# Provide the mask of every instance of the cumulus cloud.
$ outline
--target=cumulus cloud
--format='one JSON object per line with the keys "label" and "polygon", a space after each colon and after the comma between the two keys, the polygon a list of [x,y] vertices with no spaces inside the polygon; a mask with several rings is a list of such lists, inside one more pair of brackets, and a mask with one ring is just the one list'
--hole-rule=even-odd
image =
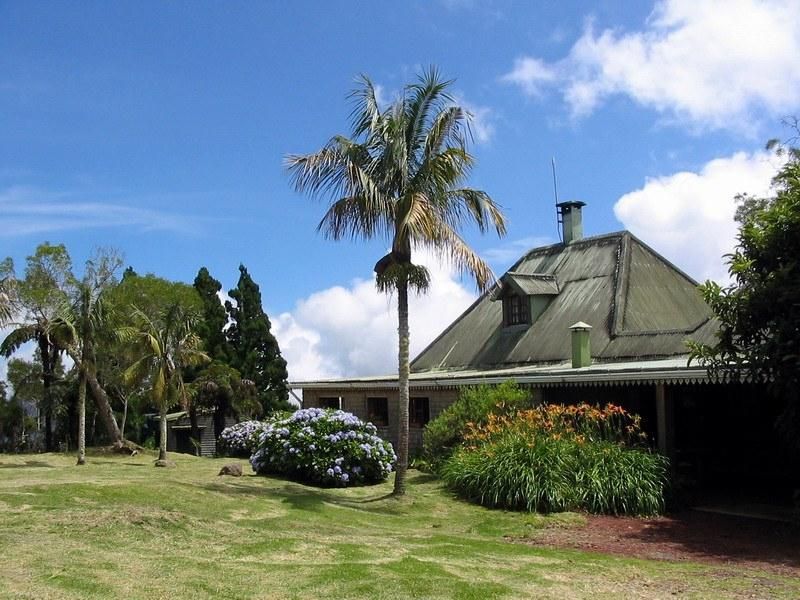
{"label": "cumulus cloud", "polygon": [[583,116],[591,112],[612,95],[626,95],[641,105],[701,127],[752,130],[754,115],[761,111],[770,117],[783,116],[796,110],[800,104],[800,72],[795,66],[800,51],[800,11],[795,0],[663,0],[658,2],[641,30],[624,32],[609,28],[597,33],[590,22],[565,59],[549,64],[535,57],[520,57],[503,80],[518,85],[529,95],[537,95],[547,86],[558,85],[575,116]]}
{"label": "cumulus cloud", "polygon": [[557,80],[557,72],[555,68],[548,65],[542,60],[532,57],[527,57],[516,58],[513,70],[502,77],[502,81],[515,84],[522,88],[525,93],[532,96],[536,96],[540,95],[548,84]]}
{"label": "cumulus cloud", "polygon": [[[273,332],[278,340],[292,380],[391,374],[397,372],[397,331],[396,298],[377,292],[374,281],[357,279],[347,286],[337,286],[314,293],[298,302],[293,310],[273,318]],[[462,285],[452,269],[438,261],[434,256],[420,253],[418,261],[428,267],[431,275],[431,286],[426,294],[410,297],[411,356],[415,356],[474,301],[476,294]]]}
{"label": "cumulus cloud", "polygon": [[474,140],[477,144],[488,143],[492,139],[495,133],[495,114],[492,108],[475,104],[466,99],[460,94],[456,94],[454,99],[456,104],[462,107],[469,115],[470,130]]}
{"label": "cumulus cloud", "polygon": [[723,282],[729,281],[723,255],[734,250],[737,227],[734,218],[736,206],[735,195],[742,193],[760,196],[769,195],[771,180],[778,167],[775,156],[762,152],[751,153],[740,152],[731,156],[710,161],[697,172],[679,172],[671,175],[647,179],[643,187],[619,198],[614,207],[615,216],[632,232],[698,280],[712,279]]}

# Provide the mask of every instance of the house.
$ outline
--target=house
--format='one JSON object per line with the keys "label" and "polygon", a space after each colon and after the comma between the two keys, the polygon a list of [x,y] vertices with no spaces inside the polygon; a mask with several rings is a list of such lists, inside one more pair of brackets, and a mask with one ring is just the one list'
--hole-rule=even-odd
{"label": "house", "polygon": [[[456,399],[461,387],[512,380],[530,388],[535,400],[560,403],[616,403],[642,416],[643,425],[660,450],[673,458],[688,481],[742,483],[727,479],[744,473],[753,478],[768,476],[764,458],[777,450],[772,427],[778,408],[762,401],[764,391],[753,385],[712,380],[702,366],[688,363],[687,339],[712,344],[718,326],[698,291],[697,282],[627,230],[584,238],[582,231],[583,202],[565,202],[558,205],[564,242],[529,250],[500,278],[496,286],[481,296],[412,361],[410,381],[410,449],[420,449],[424,425]],[[303,389],[304,406],[339,407],[375,423],[390,441],[397,442],[397,376],[393,376],[298,382],[293,387]]]}
{"label": "house", "polygon": [[[215,431],[212,413],[200,413],[197,417],[200,434],[199,445],[191,439],[191,425],[189,415],[185,410],[167,415],[167,451],[184,453],[212,457],[216,455],[216,440],[220,432]],[[226,427],[233,425],[236,421],[231,417],[226,417],[225,422]]]}

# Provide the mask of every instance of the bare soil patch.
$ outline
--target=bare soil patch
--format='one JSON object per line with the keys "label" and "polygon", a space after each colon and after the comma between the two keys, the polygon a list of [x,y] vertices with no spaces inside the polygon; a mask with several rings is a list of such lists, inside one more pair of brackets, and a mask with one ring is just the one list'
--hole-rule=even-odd
{"label": "bare soil patch", "polygon": [[688,561],[716,565],[761,569],[785,576],[800,577],[800,526],[788,523],[687,510],[679,514],[649,519],[588,515],[584,526],[564,528],[546,528],[531,538],[520,540],[531,545],[578,549],[635,558],[674,561]]}

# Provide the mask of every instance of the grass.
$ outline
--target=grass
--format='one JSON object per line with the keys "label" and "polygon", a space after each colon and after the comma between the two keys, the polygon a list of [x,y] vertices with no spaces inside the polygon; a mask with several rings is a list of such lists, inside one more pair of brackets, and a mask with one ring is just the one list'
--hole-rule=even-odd
{"label": "grass", "polygon": [[[738,569],[720,574],[720,567],[619,558],[568,550],[554,550],[507,542],[507,538],[529,537],[543,526],[571,526],[582,521],[580,514],[547,516],[491,510],[456,500],[432,477],[412,471],[406,498],[389,498],[391,484],[349,489],[318,489],[279,479],[249,476],[238,478],[216,477],[220,467],[231,460],[195,458],[171,453],[177,469],[154,469],[151,456],[119,457],[90,454],[87,467],[74,467],[74,457],[54,454],[0,457],[0,598],[384,598],[568,598],[661,597],[676,593],[692,597],[749,596],[752,582],[765,574]],[[769,575],[771,596],[800,596],[800,582]]]}

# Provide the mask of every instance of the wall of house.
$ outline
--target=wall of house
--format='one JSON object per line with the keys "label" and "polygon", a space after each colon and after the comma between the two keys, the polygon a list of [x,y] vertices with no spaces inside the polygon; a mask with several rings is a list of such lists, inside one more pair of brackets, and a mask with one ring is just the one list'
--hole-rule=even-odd
{"label": "wall of house", "polygon": [[[216,435],[212,415],[202,414],[198,416],[198,426],[200,429],[200,455],[205,456],[212,457],[216,455]],[[188,416],[183,416],[173,421],[168,423],[167,450],[173,452],[178,450],[179,443],[178,436],[189,436],[189,429],[184,429],[190,425],[190,421]],[[225,419],[225,427],[233,425],[236,421],[230,416]],[[173,429],[176,425],[182,429]]]}
{"label": "wall of house", "polygon": [[[378,434],[396,446],[398,438],[398,394],[397,390],[375,388],[367,390],[357,389],[342,389],[333,388],[322,390],[304,390],[303,397],[304,408],[321,407],[321,398],[340,397],[342,410],[352,413],[364,420],[368,420],[367,407],[367,398],[385,397],[388,401],[388,415],[389,427],[378,427]],[[458,389],[412,389],[410,397],[429,398],[429,420],[434,419],[448,406],[458,398]],[[412,454],[421,450],[423,427],[409,426],[409,448]]]}

